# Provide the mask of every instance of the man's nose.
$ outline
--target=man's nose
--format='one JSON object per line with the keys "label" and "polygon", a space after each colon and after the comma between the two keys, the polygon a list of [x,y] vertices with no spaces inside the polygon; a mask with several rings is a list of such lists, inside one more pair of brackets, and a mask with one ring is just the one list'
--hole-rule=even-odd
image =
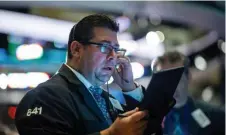
{"label": "man's nose", "polygon": [[117,58],[117,54],[115,50],[113,48],[108,55],[108,60],[116,60]]}

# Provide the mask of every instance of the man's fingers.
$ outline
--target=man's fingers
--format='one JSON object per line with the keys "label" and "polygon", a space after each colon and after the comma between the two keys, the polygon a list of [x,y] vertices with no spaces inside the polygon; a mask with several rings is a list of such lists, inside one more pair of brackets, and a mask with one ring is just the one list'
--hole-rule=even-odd
{"label": "man's fingers", "polygon": [[126,56],[118,56],[117,58],[120,60],[127,60],[127,62],[130,62],[130,58]]}
{"label": "man's fingers", "polygon": [[148,115],[148,111],[139,111],[134,113],[133,113],[130,118],[134,121],[136,122],[140,120],[146,116]]}
{"label": "man's fingers", "polygon": [[117,59],[117,64],[122,64],[120,65],[127,66],[129,63],[130,65],[130,59],[127,57],[121,57]]}
{"label": "man's fingers", "polygon": [[115,80],[121,79],[120,78],[120,76],[116,68],[112,75],[114,79]]}
{"label": "man's fingers", "polygon": [[143,135],[143,133],[147,126],[147,121],[142,121],[142,123],[139,123],[136,127],[135,129],[134,127],[134,133],[135,131],[136,135]]}
{"label": "man's fingers", "polygon": [[131,116],[133,114],[138,111],[138,108],[134,108],[136,109],[123,113],[123,115],[127,116]]}
{"label": "man's fingers", "polygon": [[138,122],[135,124],[136,130],[140,130],[141,129],[146,128],[148,121],[143,120],[143,121]]}

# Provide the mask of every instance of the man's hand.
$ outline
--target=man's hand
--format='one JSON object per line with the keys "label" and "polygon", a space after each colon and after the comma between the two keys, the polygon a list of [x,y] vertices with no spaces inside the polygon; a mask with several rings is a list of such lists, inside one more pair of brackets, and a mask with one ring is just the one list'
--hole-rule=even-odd
{"label": "man's hand", "polygon": [[148,121],[141,119],[148,115],[147,111],[138,111],[138,108],[135,108],[137,109],[122,114],[128,117],[118,117],[112,125],[107,129],[103,131],[101,131],[101,135],[143,135],[144,130],[146,129],[147,123]]}
{"label": "man's hand", "polygon": [[119,56],[117,60],[117,64],[120,65],[118,69],[115,69],[114,73],[113,74],[114,82],[120,86],[123,91],[130,91],[135,89],[136,88],[133,78],[133,74],[132,69],[129,58],[127,57],[123,57]]}

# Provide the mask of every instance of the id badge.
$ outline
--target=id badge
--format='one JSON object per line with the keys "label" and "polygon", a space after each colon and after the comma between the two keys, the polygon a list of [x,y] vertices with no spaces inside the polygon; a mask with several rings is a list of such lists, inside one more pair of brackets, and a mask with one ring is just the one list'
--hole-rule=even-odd
{"label": "id badge", "polygon": [[119,101],[110,97],[111,98],[109,98],[111,102],[115,109],[116,108],[119,110],[124,111]]}
{"label": "id badge", "polygon": [[195,120],[200,126],[200,127],[204,128],[211,124],[211,121],[210,120],[204,113],[201,109],[197,109],[191,113],[192,116]]}

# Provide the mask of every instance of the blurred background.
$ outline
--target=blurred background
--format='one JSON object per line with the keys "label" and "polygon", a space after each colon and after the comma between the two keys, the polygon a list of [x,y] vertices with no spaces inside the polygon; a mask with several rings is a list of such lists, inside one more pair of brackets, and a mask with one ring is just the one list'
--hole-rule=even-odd
{"label": "blurred background", "polygon": [[[106,14],[116,19],[120,26],[120,31],[118,35],[119,43],[121,47],[127,49],[126,55],[131,58],[134,76],[137,82],[147,87],[152,74],[151,63],[154,58],[161,55],[166,51],[176,50],[183,53],[190,58],[192,79],[189,85],[189,93],[194,99],[202,101],[220,108],[224,108],[225,102],[225,1],[202,1],[198,2],[192,1],[181,1],[171,2],[167,1],[161,2],[147,1],[119,2],[121,1],[110,2],[106,1],[94,2],[95,1],[87,2],[73,1],[67,2],[49,2],[43,1],[37,2],[33,1],[19,2],[14,2],[10,1],[6,2],[1,1],[0,4],[0,100],[0,135],[4,133],[8,135],[17,135],[13,122],[16,106],[26,92],[41,83],[49,79],[59,68],[65,60],[69,31],[74,24],[87,15],[98,13]],[[124,101],[120,92],[115,90],[117,86],[110,84],[110,92],[123,103]]]}

